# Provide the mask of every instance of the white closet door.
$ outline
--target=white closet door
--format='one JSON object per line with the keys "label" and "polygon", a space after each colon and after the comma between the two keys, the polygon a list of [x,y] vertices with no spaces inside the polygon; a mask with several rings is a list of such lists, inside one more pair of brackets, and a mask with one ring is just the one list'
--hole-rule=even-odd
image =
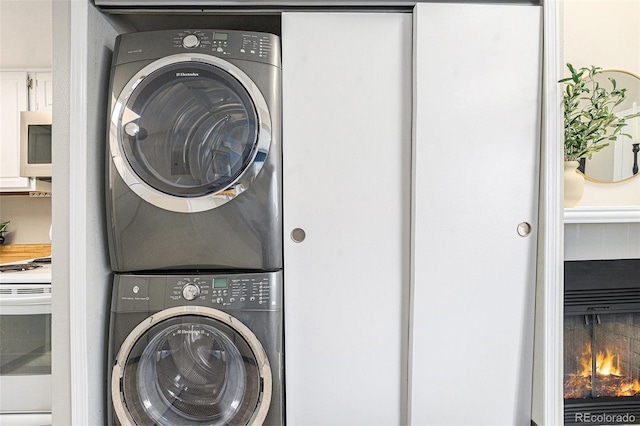
{"label": "white closet door", "polygon": [[[407,294],[409,283],[409,256],[411,112],[411,14],[353,13],[284,13],[282,19],[283,69],[283,118],[285,262],[285,340],[287,422],[293,425],[390,425],[405,423],[402,401],[406,399]],[[307,238],[298,244],[289,235],[296,228],[304,230]]]}
{"label": "white closet door", "polygon": [[[414,11],[415,133],[413,296],[411,422],[418,425],[530,425],[533,336],[541,95],[541,7],[525,5],[419,4]],[[519,236],[525,230],[527,222],[533,228],[528,236]]]}

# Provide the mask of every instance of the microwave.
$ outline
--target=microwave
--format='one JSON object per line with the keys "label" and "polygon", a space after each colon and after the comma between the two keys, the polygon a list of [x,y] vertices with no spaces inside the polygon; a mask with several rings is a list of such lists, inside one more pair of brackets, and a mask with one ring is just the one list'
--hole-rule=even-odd
{"label": "microwave", "polygon": [[44,111],[22,111],[20,114],[20,176],[27,177],[50,177],[52,173],[51,159],[52,159],[52,111],[42,110]]}

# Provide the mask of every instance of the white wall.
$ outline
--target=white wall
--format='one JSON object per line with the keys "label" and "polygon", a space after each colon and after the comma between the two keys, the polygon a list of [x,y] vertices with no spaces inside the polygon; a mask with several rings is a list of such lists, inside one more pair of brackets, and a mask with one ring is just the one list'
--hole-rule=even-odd
{"label": "white wall", "polygon": [[[636,0],[564,0],[563,5],[563,40],[564,44],[563,63],[569,62],[578,67],[594,65],[607,69],[619,69],[640,75],[640,37],[637,32],[640,25],[640,2]],[[599,183],[587,181],[585,185],[585,192],[579,206],[640,205],[640,177],[636,177],[628,181],[612,184]]]}
{"label": "white wall", "polygon": [[640,22],[640,3],[636,0],[566,0],[563,4],[564,28],[564,63],[569,62],[577,66],[585,66],[594,65],[609,69],[621,69],[640,75],[640,38],[637,33]]}
{"label": "white wall", "polygon": [[5,244],[50,244],[49,231],[51,223],[51,198],[7,195],[5,196],[0,196],[0,219],[3,221],[10,221],[8,228]]}
{"label": "white wall", "polygon": [[[52,0],[0,0],[0,69],[49,69],[52,65]],[[2,195],[0,199],[0,219],[4,221],[12,221],[8,228],[11,232],[6,243],[11,244],[45,244],[50,242],[49,235],[49,227],[51,223],[51,198],[41,198],[35,199],[24,196]]]}
{"label": "white wall", "polygon": [[0,0],[0,68],[50,68],[52,63],[52,0]]}

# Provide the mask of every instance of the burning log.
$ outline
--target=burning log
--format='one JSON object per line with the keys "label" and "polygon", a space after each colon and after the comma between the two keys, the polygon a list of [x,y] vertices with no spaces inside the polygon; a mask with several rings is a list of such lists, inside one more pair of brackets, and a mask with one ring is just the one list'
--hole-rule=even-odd
{"label": "burning log", "polygon": [[596,390],[594,395],[595,397],[614,396],[635,396],[640,394],[640,384],[637,379],[633,380],[624,376],[610,375],[606,375],[596,374]]}
{"label": "burning log", "polygon": [[603,374],[597,373],[595,382],[596,389],[592,396],[591,376],[573,375],[564,383],[564,399],[579,399],[591,397],[607,397],[640,396],[640,382],[636,379],[610,374]]}
{"label": "burning log", "polygon": [[587,398],[591,397],[591,376],[575,375],[571,375],[569,379],[565,381],[564,386],[564,399],[580,399]]}
{"label": "burning log", "polygon": [[598,351],[595,358],[596,373],[595,382],[595,391],[592,393],[592,370],[593,362],[591,349],[591,345],[590,342],[582,353],[580,361],[582,369],[575,374],[571,375],[564,383],[564,399],[579,399],[593,397],[607,397],[640,396],[640,380],[624,376],[620,367],[620,356],[613,353],[607,348],[604,352]]}

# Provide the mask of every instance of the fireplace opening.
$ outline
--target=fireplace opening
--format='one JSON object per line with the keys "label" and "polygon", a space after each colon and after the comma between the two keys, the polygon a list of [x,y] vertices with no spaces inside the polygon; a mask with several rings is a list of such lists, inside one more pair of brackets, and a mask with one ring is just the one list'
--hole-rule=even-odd
{"label": "fireplace opening", "polygon": [[580,316],[569,316],[565,318],[564,361],[564,397],[570,399],[636,396],[640,396],[640,313],[606,315],[596,314]]}
{"label": "fireplace opening", "polygon": [[565,424],[574,425],[588,423],[594,425],[640,424],[640,259],[605,261],[579,261],[565,262],[564,370],[563,382],[565,407]]}

